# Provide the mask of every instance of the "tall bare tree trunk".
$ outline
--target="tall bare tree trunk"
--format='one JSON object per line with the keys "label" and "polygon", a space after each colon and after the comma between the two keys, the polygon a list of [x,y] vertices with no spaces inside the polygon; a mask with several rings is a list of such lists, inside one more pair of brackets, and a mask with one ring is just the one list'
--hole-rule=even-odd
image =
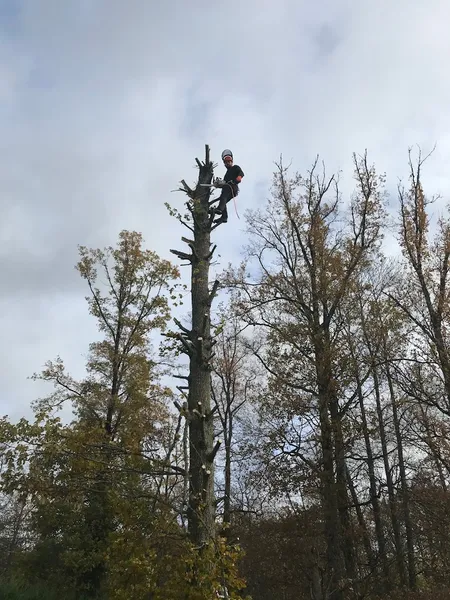
{"label": "tall bare tree trunk", "polygon": [[212,220],[209,209],[210,188],[201,186],[210,185],[213,177],[213,164],[210,159],[209,148],[207,145],[203,164],[196,158],[199,169],[198,183],[194,191],[182,180],[183,189],[191,200],[186,204],[192,216],[192,227],[180,219],[194,234],[194,240],[183,238],[192,251],[188,254],[180,251],[172,250],[178,257],[191,262],[191,288],[192,318],[191,329],[186,328],[176,321],[181,330],[179,337],[185,352],[189,356],[188,399],[189,439],[189,498],[187,514],[188,520],[188,530],[191,541],[199,548],[205,547],[215,534],[214,459],[217,450],[214,446],[213,420],[211,410],[211,375],[212,341],[210,327],[210,310],[217,286],[210,293],[209,286],[209,267],[213,252],[210,248]]}

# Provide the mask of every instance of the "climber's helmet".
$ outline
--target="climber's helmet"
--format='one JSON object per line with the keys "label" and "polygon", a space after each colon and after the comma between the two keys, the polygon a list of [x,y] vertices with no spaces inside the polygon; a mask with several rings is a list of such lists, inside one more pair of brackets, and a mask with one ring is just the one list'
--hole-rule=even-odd
{"label": "climber's helmet", "polygon": [[227,166],[228,167],[232,165],[233,163],[233,156],[231,150],[227,149],[225,149],[222,153],[222,159],[226,167]]}

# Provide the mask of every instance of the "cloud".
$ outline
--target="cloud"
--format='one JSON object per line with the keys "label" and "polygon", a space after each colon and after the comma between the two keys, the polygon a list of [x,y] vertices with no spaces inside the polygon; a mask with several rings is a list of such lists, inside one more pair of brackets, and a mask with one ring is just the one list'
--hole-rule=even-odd
{"label": "cloud", "polygon": [[165,2],[103,0],[66,3],[56,0],[6,0],[0,9],[0,205],[0,278],[2,290],[0,321],[2,332],[2,412],[22,414],[40,390],[25,378],[59,353],[74,373],[81,373],[85,352],[96,331],[83,300],[86,290],[75,270],[78,243],[96,247],[114,243],[121,228],[142,230],[148,246],[168,258],[170,248],[179,247],[182,228],[166,212],[164,201],[181,207],[184,197],[170,192],[181,178],[195,181],[195,156],[202,158],[204,143],[209,143],[216,161],[224,147],[232,148],[246,175],[236,204],[240,220],[231,206],[229,223],[213,232],[221,256],[218,268],[238,259],[244,239],[244,210],[265,204],[274,164],[281,153],[296,169],[305,170],[318,152],[331,170],[344,169],[343,188],[351,190],[351,154],[366,149],[381,171],[387,171],[390,188],[394,189],[397,176],[406,174],[407,147],[418,142],[427,152],[437,141],[438,147],[426,170],[425,179],[431,190],[446,195],[449,189],[447,158],[450,148],[450,83],[447,76],[450,48],[446,25],[450,19],[450,6],[440,0],[354,3],[349,0],[323,0],[317,3],[289,0],[214,3],[206,0]]}

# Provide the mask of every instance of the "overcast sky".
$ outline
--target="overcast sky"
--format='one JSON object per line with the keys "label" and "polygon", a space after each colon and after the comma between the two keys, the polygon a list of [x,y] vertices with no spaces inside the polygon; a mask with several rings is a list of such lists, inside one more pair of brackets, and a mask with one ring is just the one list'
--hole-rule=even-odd
{"label": "overcast sky", "polygon": [[246,0],[218,2],[211,0],[75,0],[0,0],[0,327],[0,413],[16,418],[29,412],[28,405],[44,389],[26,378],[60,353],[74,375],[81,374],[88,344],[95,335],[95,324],[87,313],[84,284],[74,269],[78,244],[100,247],[115,243],[120,229],[141,230],[149,247],[167,258],[171,247],[180,247],[181,226],[168,215],[163,202],[182,203],[183,195],[171,193],[181,178],[193,182],[196,176],[194,157],[203,157],[204,143],[208,143],[217,162],[223,148],[230,148],[246,174],[238,200],[239,220],[231,206],[229,222],[214,232],[223,265],[239,259],[245,209],[265,202],[274,162],[281,154],[299,170],[306,169],[318,152],[331,170],[342,168],[351,177],[351,154],[368,149],[370,159],[386,174],[393,189],[399,176],[405,176],[408,146],[419,144],[426,152],[437,142],[437,149],[424,174],[428,190],[450,197],[450,35],[450,3],[442,0],[334,0],[311,2],[304,0]]}

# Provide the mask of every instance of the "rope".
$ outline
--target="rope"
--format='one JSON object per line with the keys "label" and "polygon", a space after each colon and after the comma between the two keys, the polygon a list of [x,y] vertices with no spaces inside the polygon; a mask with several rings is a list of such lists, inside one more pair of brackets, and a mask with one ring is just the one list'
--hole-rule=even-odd
{"label": "rope", "polygon": [[232,183],[227,183],[231,191],[232,196],[234,203],[235,211],[238,218],[239,220],[240,218],[237,209],[236,198],[236,194],[235,196],[233,188],[231,184]]}

